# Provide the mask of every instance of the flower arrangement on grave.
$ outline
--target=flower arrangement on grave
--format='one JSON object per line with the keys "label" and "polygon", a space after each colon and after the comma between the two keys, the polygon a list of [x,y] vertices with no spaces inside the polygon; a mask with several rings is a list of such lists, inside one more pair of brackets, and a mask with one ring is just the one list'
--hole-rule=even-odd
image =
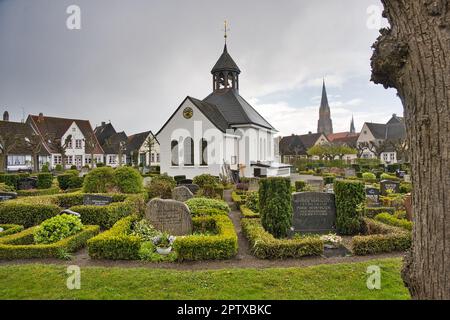
{"label": "flower arrangement on grave", "polygon": [[164,233],[161,234],[157,236],[152,239],[153,244],[155,245],[158,253],[163,254],[168,254],[171,252],[172,246],[174,242],[176,239],[176,237],[164,232]]}
{"label": "flower arrangement on grave", "polygon": [[329,235],[324,235],[319,238],[324,242],[325,249],[326,248],[332,249],[336,248],[339,248],[342,242],[342,237],[339,236],[335,234],[327,234]]}
{"label": "flower arrangement on grave", "polygon": [[4,230],[4,229],[0,227],[0,232],[3,232]]}

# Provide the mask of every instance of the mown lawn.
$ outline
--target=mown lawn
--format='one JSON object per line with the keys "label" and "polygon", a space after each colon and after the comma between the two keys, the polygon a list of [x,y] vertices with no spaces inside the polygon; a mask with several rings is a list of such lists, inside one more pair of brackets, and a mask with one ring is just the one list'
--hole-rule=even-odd
{"label": "mown lawn", "polygon": [[[35,265],[0,266],[0,299],[280,299],[284,300],[291,299],[410,299],[400,277],[401,259],[384,259],[360,263],[329,265],[323,265],[304,268],[272,269],[235,269],[204,271],[178,271],[158,269],[87,267],[81,269],[81,290],[69,290],[66,286],[67,275],[65,266],[35,264]],[[369,265],[376,265],[381,267],[381,290],[369,290],[366,286],[367,275],[366,270]]]}

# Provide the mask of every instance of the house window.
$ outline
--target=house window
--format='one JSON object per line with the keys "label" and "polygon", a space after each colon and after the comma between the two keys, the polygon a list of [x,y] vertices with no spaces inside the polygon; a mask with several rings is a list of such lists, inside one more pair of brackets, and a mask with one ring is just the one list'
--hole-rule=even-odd
{"label": "house window", "polygon": [[68,149],[72,149],[73,148],[72,145],[72,140],[69,140],[67,143],[67,147]]}
{"label": "house window", "polygon": [[53,164],[56,165],[61,164],[62,162],[62,157],[57,155],[53,157]]}
{"label": "house window", "polygon": [[384,153],[383,156],[384,161],[388,161],[388,154],[386,153]]}
{"label": "house window", "polygon": [[178,166],[179,164],[179,156],[178,145],[178,141],[174,140],[172,141],[171,142],[171,162],[172,166]]}
{"label": "house window", "polygon": [[194,143],[192,138],[188,137],[184,139],[184,165],[187,166],[193,166],[194,164]]}
{"label": "house window", "polygon": [[208,156],[207,152],[208,152],[207,148],[208,146],[208,142],[205,140],[207,139],[202,138],[200,141],[200,149],[201,165],[203,166],[207,166],[208,164]]}
{"label": "house window", "polygon": [[231,159],[231,163],[232,165],[236,165],[237,163],[237,157],[236,156],[232,156]]}
{"label": "house window", "polygon": [[85,158],[85,164],[91,164],[91,156],[90,155],[86,155]]}
{"label": "house window", "polygon": [[76,142],[76,149],[82,149],[82,140],[81,139],[77,139]]}
{"label": "house window", "polygon": [[72,165],[73,163],[73,156],[68,156],[67,159],[67,163],[68,165]]}
{"label": "house window", "polygon": [[155,161],[155,154],[153,153],[151,153],[151,163],[154,163]]}
{"label": "house window", "polygon": [[116,156],[114,155],[109,155],[108,158],[108,164],[116,164]]}
{"label": "house window", "polygon": [[74,126],[72,129],[72,132],[76,132],[76,128]]}
{"label": "house window", "polygon": [[160,155],[158,152],[156,155],[156,162],[159,163],[160,161]]}
{"label": "house window", "polygon": [[395,160],[395,153],[391,153],[390,156],[390,160],[393,161]]}
{"label": "house window", "polygon": [[12,156],[8,156],[8,164],[9,166],[18,165],[25,165],[26,163],[26,161],[25,156],[18,155],[14,155]]}

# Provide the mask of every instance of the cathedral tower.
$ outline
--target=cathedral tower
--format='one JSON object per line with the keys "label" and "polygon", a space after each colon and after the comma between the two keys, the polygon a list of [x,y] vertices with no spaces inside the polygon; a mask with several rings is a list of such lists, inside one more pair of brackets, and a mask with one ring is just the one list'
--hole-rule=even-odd
{"label": "cathedral tower", "polygon": [[330,108],[328,102],[327,94],[325,85],[325,81],[323,81],[322,95],[319,113],[318,129],[317,130],[318,133],[322,133],[326,135],[332,134],[334,132],[333,131]]}

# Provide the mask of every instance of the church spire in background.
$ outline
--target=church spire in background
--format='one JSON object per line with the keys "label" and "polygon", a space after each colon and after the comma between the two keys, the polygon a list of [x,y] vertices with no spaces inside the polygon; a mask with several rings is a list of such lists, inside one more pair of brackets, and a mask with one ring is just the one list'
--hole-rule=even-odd
{"label": "church spire in background", "polygon": [[323,81],[322,94],[319,112],[319,117],[317,133],[322,133],[326,135],[332,134],[333,132],[332,122],[331,117],[331,113],[328,101],[325,83],[325,78]]}
{"label": "church spire in background", "polygon": [[350,133],[354,133],[356,132],[354,122],[354,118],[352,114],[352,118],[350,126]]}

